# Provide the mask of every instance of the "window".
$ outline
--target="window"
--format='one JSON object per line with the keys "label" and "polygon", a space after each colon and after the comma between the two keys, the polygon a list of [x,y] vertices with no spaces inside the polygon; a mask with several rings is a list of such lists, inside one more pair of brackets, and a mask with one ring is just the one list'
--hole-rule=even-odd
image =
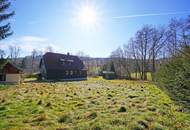
{"label": "window", "polygon": [[67,62],[75,62],[72,60],[67,60]]}
{"label": "window", "polygon": [[4,74],[0,74],[0,81],[6,81],[6,76]]}
{"label": "window", "polygon": [[69,71],[65,71],[65,73],[68,77],[69,74]]}
{"label": "window", "polygon": [[73,71],[70,71],[70,75],[73,75]]}

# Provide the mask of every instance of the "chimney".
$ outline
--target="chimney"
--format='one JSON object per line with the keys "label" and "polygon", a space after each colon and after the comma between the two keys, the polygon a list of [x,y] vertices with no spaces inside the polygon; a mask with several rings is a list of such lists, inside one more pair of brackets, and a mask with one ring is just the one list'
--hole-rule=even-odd
{"label": "chimney", "polygon": [[71,55],[69,54],[71,53],[67,52],[67,56]]}

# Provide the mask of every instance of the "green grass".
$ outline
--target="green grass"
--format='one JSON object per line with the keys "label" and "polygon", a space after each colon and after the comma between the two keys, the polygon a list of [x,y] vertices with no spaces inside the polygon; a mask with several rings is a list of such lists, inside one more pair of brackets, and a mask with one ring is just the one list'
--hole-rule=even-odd
{"label": "green grass", "polygon": [[190,113],[186,112],[182,107],[175,104],[170,98],[154,85],[147,82],[136,81],[116,80],[107,81],[100,78],[92,78],[87,81],[73,82],[43,83],[25,83],[18,86],[0,90],[0,130],[16,130],[20,129],[25,130],[127,130],[141,130],[145,129],[156,130],[190,130]]}
{"label": "green grass", "polygon": [[[152,77],[150,72],[148,72],[147,75],[147,80],[150,81],[152,80]],[[136,73],[132,73],[131,76],[134,80],[136,77]],[[137,79],[140,79],[140,73],[137,73]]]}
{"label": "green grass", "polygon": [[11,85],[1,85],[0,83],[0,90],[8,89],[10,86]]}
{"label": "green grass", "polygon": [[29,77],[31,78],[26,78],[25,77],[24,82],[29,82],[36,81],[38,79],[34,77]]}

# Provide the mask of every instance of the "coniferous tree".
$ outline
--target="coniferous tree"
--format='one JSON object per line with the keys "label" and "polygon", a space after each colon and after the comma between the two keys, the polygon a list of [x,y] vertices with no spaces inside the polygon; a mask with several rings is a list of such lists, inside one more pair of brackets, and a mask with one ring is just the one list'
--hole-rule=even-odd
{"label": "coniferous tree", "polygon": [[4,21],[8,19],[12,16],[14,15],[14,11],[9,12],[8,9],[10,8],[11,2],[8,0],[0,0],[0,40],[4,39],[13,34],[13,32],[11,30],[10,23],[6,23],[5,25]]}
{"label": "coniferous tree", "polygon": [[20,66],[22,69],[26,69],[27,63],[27,58],[25,58],[27,57],[23,58],[20,64]]}
{"label": "coniferous tree", "polygon": [[115,72],[115,69],[113,61],[111,61],[110,64],[110,71]]}

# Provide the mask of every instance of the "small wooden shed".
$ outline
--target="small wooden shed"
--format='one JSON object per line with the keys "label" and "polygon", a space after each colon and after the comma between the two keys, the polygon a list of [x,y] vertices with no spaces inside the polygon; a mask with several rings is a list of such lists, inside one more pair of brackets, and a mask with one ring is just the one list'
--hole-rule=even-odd
{"label": "small wooden shed", "polygon": [[103,78],[109,80],[115,79],[116,77],[116,76],[115,72],[111,71],[103,71],[102,74]]}
{"label": "small wooden shed", "polygon": [[0,83],[20,83],[21,81],[22,70],[9,61],[10,60],[4,59],[0,59]]}

